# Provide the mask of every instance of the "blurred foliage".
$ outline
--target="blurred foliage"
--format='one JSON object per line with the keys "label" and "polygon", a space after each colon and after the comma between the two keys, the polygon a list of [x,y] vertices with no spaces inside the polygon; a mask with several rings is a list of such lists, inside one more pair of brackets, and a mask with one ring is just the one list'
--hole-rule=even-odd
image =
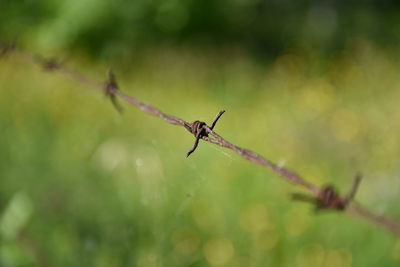
{"label": "blurred foliage", "polygon": [[[0,40],[15,40],[29,49],[64,59],[69,50],[68,64],[100,80],[105,80],[103,61],[113,65],[122,90],[184,119],[210,122],[219,109],[228,110],[215,129],[233,143],[252,149],[274,161],[292,168],[317,185],[332,183],[343,193],[358,170],[366,175],[356,199],[375,211],[400,219],[399,202],[400,114],[398,102],[400,98],[399,59],[394,45],[400,40],[399,1],[236,0],[232,1],[190,0],[146,0],[128,1],[62,0],[0,0]],[[192,135],[128,106],[121,117],[104,96],[57,74],[47,74],[11,55],[0,60],[0,266],[331,266],[400,266],[400,241],[376,226],[358,219],[331,213],[316,215],[307,204],[291,202],[288,195],[299,190],[267,171],[241,159],[229,151],[201,142],[197,151],[187,160],[184,155],[194,142]],[[254,59],[254,54],[272,56],[269,65]]]}
{"label": "blurred foliage", "polygon": [[0,19],[0,36],[9,40],[16,39],[30,46],[35,45],[43,49],[84,48],[94,56],[104,54],[117,54],[121,50],[128,51],[165,44],[188,44],[196,46],[226,46],[243,47],[260,55],[276,56],[283,50],[294,45],[305,45],[323,51],[341,50],[346,39],[354,37],[369,39],[386,46],[391,46],[400,41],[400,1],[388,0],[366,0],[362,1],[352,0],[343,1],[317,0],[196,0],[138,0],[134,1],[112,0],[27,0],[23,1],[3,0],[0,3],[1,14]]}
{"label": "blurred foliage", "polygon": [[[201,142],[197,151],[187,160],[184,155],[193,143],[193,138],[185,130],[167,124],[134,108],[126,106],[124,115],[120,116],[104,96],[57,74],[49,74],[10,55],[0,61],[0,209],[0,266],[7,266],[326,266],[400,266],[400,241],[371,223],[335,213],[315,214],[307,204],[290,201],[289,194],[301,190],[279,179],[272,173],[243,160],[229,151]],[[198,119],[209,122],[220,108],[228,110],[217,126],[217,131],[236,144],[253,149],[274,161],[296,170],[310,181],[319,185],[333,183],[344,193],[358,170],[366,175],[356,199],[375,211],[400,218],[398,206],[399,196],[400,120],[398,100],[400,96],[399,62],[367,41],[354,38],[343,51],[323,60],[314,55],[292,50],[286,51],[269,66],[259,65],[246,55],[197,54],[192,51],[160,51],[146,55],[128,69],[116,70],[122,90],[159,107],[165,111],[191,121]],[[76,54],[69,63],[101,80],[105,78],[99,63],[89,63],[86,56]]]}

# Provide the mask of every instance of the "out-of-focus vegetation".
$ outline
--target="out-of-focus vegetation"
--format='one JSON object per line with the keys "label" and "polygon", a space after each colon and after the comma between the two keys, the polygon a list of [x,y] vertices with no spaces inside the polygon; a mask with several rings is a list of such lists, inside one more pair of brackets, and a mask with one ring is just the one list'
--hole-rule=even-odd
{"label": "out-of-focus vegetation", "polygon": [[[380,266],[398,266],[400,258],[400,242],[373,224],[334,213],[315,215],[307,204],[290,202],[289,193],[301,190],[281,180],[271,173],[239,158],[235,154],[203,142],[195,153],[187,160],[184,155],[194,140],[185,130],[170,125],[128,106],[121,117],[103,95],[56,74],[48,74],[11,56],[0,62],[0,126],[1,130],[0,147],[0,260],[1,266],[45,266],[47,261],[56,266]],[[200,58],[190,52],[161,52],[151,55],[118,77],[123,90],[185,119],[210,121],[218,110],[222,108],[228,110],[217,127],[219,132],[229,140],[257,151],[275,161],[295,169],[310,181],[319,185],[334,183],[342,192],[347,189],[355,172],[360,170],[366,175],[356,199],[375,210],[399,218],[399,120],[400,79],[397,72],[400,65],[365,41],[355,39],[345,52],[323,61],[291,51],[283,54],[269,67],[257,65],[246,56],[227,58],[214,55]],[[101,66],[86,64],[81,56],[73,65],[79,65],[99,79],[103,79]]]}
{"label": "out-of-focus vegetation", "polygon": [[295,44],[310,46],[315,50],[330,51],[343,48],[343,43],[350,37],[366,38],[390,47],[395,46],[393,42],[400,40],[400,22],[399,1],[391,0],[338,1],[304,0],[300,1],[280,0],[166,0],[159,1],[151,0],[126,1],[122,0],[66,0],[62,1],[38,0],[17,1],[11,0],[1,0],[0,5],[1,12],[0,21],[0,36],[18,40],[32,47],[33,45],[46,49],[74,48],[83,49],[95,56],[103,55],[110,56],[121,55],[121,50],[126,54],[134,53],[134,48],[142,49],[163,44],[178,44],[232,46],[246,47],[258,55],[277,56],[283,49]]}
{"label": "out-of-focus vegetation", "polygon": [[[15,39],[26,48],[61,58],[69,65],[101,81],[109,64],[113,65],[122,90],[167,112],[189,121],[200,120],[210,122],[219,110],[227,109],[216,128],[217,132],[236,144],[256,151],[277,163],[291,167],[317,186],[332,183],[342,192],[346,192],[356,171],[360,171],[365,175],[356,199],[376,212],[400,219],[399,203],[400,113],[400,63],[395,48],[399,27],[398,4],[394,1],[160,1],[11,1],[1,0],[0,38]],[[344,266],[400,266],[400,240],[371,223],[336,213],[314,214],[310,205],[291,201],[289,195],[302,190],[278,178],[272,173],[240,158],[231,152],[203,142],[190,158],[184,158],[194,139],[186,130],[169,125],[132,107],[126,106],[121,117],[104,96],[57,73],[47,73],[12,54],[0,58],[0,266]],[[268,64],[255,58],[253,53],[273,56]]]}

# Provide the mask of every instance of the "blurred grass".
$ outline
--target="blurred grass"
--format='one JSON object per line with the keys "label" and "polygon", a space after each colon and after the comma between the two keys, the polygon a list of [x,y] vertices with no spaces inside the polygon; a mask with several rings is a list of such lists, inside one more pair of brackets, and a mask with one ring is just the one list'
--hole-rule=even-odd
{"label": "blurred grass", "polygon": [[[289,201],[289,193],[301,190],[278,178],[270,172],[243,160],[229,151],[202,142],[196,152],[187,160],[184,155],[194,141],[185,131],[126,106],[121,117],[101,94],[57,74],[47,74],[15,57],[11,56],[0,60],[0,266],[195,266],[378,266],[398,266],[400,258],[400,241],[372,224],[356,219],[331,213],[315,215],[308,205]],[[228,110],[215,129],[233,143],[256,151],[274,161],[289,166],[317,185],[332,183],[345,193],[357,170],[366,174],[356,199],[378,212],[399,218],[399,160],[400,152],[398,133],[400,129],[398,60],[363,40],[352,40],[345,50],[326,59],[321,59],[311,53],[289,50],[268,66],[258,64],[241,52],[201,54],[195,51],[163,50],[144,56],[142,60],[116,70],[122,90],[167,112],[191,121],[198,119],[210,122],[219,109]],[[102,63],[88,61],[78,53],[70,64],[100,80],[104,79]]]}

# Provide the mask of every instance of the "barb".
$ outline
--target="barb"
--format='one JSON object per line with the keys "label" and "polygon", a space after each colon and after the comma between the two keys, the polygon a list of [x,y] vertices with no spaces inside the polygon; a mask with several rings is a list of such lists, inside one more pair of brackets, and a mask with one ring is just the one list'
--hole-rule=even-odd
{"label": "barb", "polygon": [[193,133],[195,137],[195,142],[192,148],[188,151],[186,156],[189,157],[191,153],[193,153],[197,147],[199,142],[200,138],[207,137],[208,137],[208,135],[205,126],[206,128],[206,124],[204,122],[198,121],[196,121],[191,124],[191,133]]}
{"label": "barb", "polygon": [[316,211],[329,210],[333,210],[342,211],[346,209],[348,205],[353,199],[358,187],[361,180],[361,175],[357,174],[354,179],[353,184],[347,196],[342,199],[340,196],[332,185],[325,186],[321,191],[317,197],[296,193],[291,195],[293,200],[308,202],[314,204],[316,208]]}
{"label": "barb", "polygon": [[[191,124],[189,131],[196,137],[195,142],[192,148],[188,151],[186,156],[189,157],[191,153],[193,153],[196,149],[198,145],[200,138],[207,137],[208,137],[207,128],[205,127],[207,127],[206,123],[200,121],[196,121]],[[209,128],[212,131],[220,117],[224,114],[225,110],[222,110],[217,114]]]}
{"label": "barb", "polygon": [[221,116],[225,113],[225,110],[223,110],[219,112],[218,113],[214,119],[210,127],[211,130],[213,130],[213,129]]}
{"label": "barb", "polygon": [[61,66],[59,62],[56,59],[52,58],[47,59],[41,58],[38,57],[37,59],[42,65],[43,69],[47,71],[51,71],[55,70]]}
{"label": "barb", "polygon": [[111,101],[116,110],[120,113],[122,113],[123,110],[121,105],[119,103],[116,98],[115,91],[118,91],[119,89],[115,76],[111,69],[109,69],[107,73],[108,79],[108,80],[105,85],[105,90],[104,90],[106,97],[110,98]]}
{"label": "barb", "polygon": [[[114,88],[107,88],[108,83],[105,84],[89,78],[82,74],[66,67],[60,64],[49,64],[50,61],[42,56],[16,48],[11,49],[8,53],[12,52],[25,58],[26,60],[65,75],[75,80],[80,83],[86,84],[97,90],[102,91],[119,98],[129,104],[137,107],[144,112],[162,119],[166,122],[175,125],[181,126],[196,136],[196,140],[191,153],[195,150],[200,139],[229,149],[235,152],[240,156],[249,161],[271,170],[273,172],[285,180],[302,187],[312,194],[306,198],[317,200],[317,205],[324,209],[331,209],[339,211],[345,211],[349,214],[354,215],[369,221],[385,229],[400,237],[400,223],[390,218],[375,214],[368,210],[360,204],[356,203],[352,201],[361,179],[356,176],[354,184],[347,197],[340,197],[331,186],[320,188],[308,182],[295,172],[289,169],[278,165],[266,159],[260,155],[250,150],[239,147],[229,142],[212,130],[223,112],[218,113],[214,121],[210,127],[203,122],[197,121],[190,123],[177,117],[170,115],[164,113],[157,108],[151,105],[142,102],[136,98],[124,94]],[[8,46],[4,43],[0,43],[0,48],[3,49]],[[346,206],[351,202],[352,205]]]}
{"label": "barb", "polygon": [[346,204],[350,202],[354,197],[357,191],[362,178],[362,175],[359,173],[357,173],[354,178],[353,184],[350,190],[345,199]]}

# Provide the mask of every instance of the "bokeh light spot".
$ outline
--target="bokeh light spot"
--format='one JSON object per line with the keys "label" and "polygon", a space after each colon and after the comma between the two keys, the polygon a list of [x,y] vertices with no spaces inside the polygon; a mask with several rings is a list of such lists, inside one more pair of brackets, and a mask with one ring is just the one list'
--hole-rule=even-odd
{"label": "bokeh light spot", "polygon": [[256,203],[257,204],[251,204],[242,211],[240,215],[239,222],[242,229],[251,233],[258,233],[261,231],[268,229],[272,229],[274,226],[270,219],[267,208],[264,204],[260,204]]}
{"label": "bokeh light spot", "polygon": [[400,260],[400,239],[396,241],[393,248],[392,253],[392,257],[397,260]]}
{"label": "bokeh light spot", "polygon": [[305,232],[305,230],[309,227],[310,223],[310,219],[308,215],[302,211],[297,209],[292,209],[286,214],[285,219],[285,228],[288,235],[293,236],[298,236]]}
{"label": "bokeh light spot", "polygon": [[352,263],[352,256],[350,252],[346,250],[330,250],[326,252],[324,263],[325,261],[324,267],[338,267],[336,266],[345,267],[350,267]]}
{"label": "bokeh light spot", "polygon": [[140,267],[154,267],[159,266],[159,259],[156,253],[155,253],[151,251],[143,251],[139,256],[137,260],[137,266]]}
{"label": "bokeh light spot", "polygon": [[265,231],[253,236],[253,243],[255,247],[256,248],[260,250],[269,250],[276,246],[279,240],[279,237],[277,233],[273,231]]}
{"label": "bokeh light spot", "polygon": [[191,209],[193,218],[197,225],[202,228],[205,229],[210,229],[208,228],[215,226],[219,221],[220,223],[222,219],[219,214],[222,214],[216,207],[204,201],[200,201],[192,205]]}
{"label": "bokeh light spot", "polygon": [[361,135],[361,122],[359,117],[353,112],[349,110],[343,109],[337,111],[333,116],[331,121],[331,125],[332,131],[334,135],[338,140],[343,141],[352,142]]}
{"label": "bokeh light spot", "polygon": [[203,252],[205,257],[210,264],[215,265],[222,265],[227,264],[231,260],[234,255],[234,248],[231,241],[225,238],[215,238],[208,240],[203,249]]}
{"label": "bokeh light spot", "polygon": [[297,266],[302,267],[311,267],[309,266],[315,267],[323,266],[325,250],[319,245],[317,244],[311,244],[301,248],[297,256]]}
{"label": "bokeh light spot", "polygon": [[120,164],[125,163],[128,156],[128,151],[125,143],[119,140],[114,139],[110,139],[99,146],[93,157],[93,163],[98,167],[104,170],[108,171],[112,171]]}
{"label": "bokeh light spot", "polygon": [[334,103],[335,97],[333,93],[334,91],[333,86],[325,80],[318,80],[301,89],[299,99],[299,104],[301,104],[302,108],[310,110],[312,114],[316,114],[321,113],[329,109]]}

